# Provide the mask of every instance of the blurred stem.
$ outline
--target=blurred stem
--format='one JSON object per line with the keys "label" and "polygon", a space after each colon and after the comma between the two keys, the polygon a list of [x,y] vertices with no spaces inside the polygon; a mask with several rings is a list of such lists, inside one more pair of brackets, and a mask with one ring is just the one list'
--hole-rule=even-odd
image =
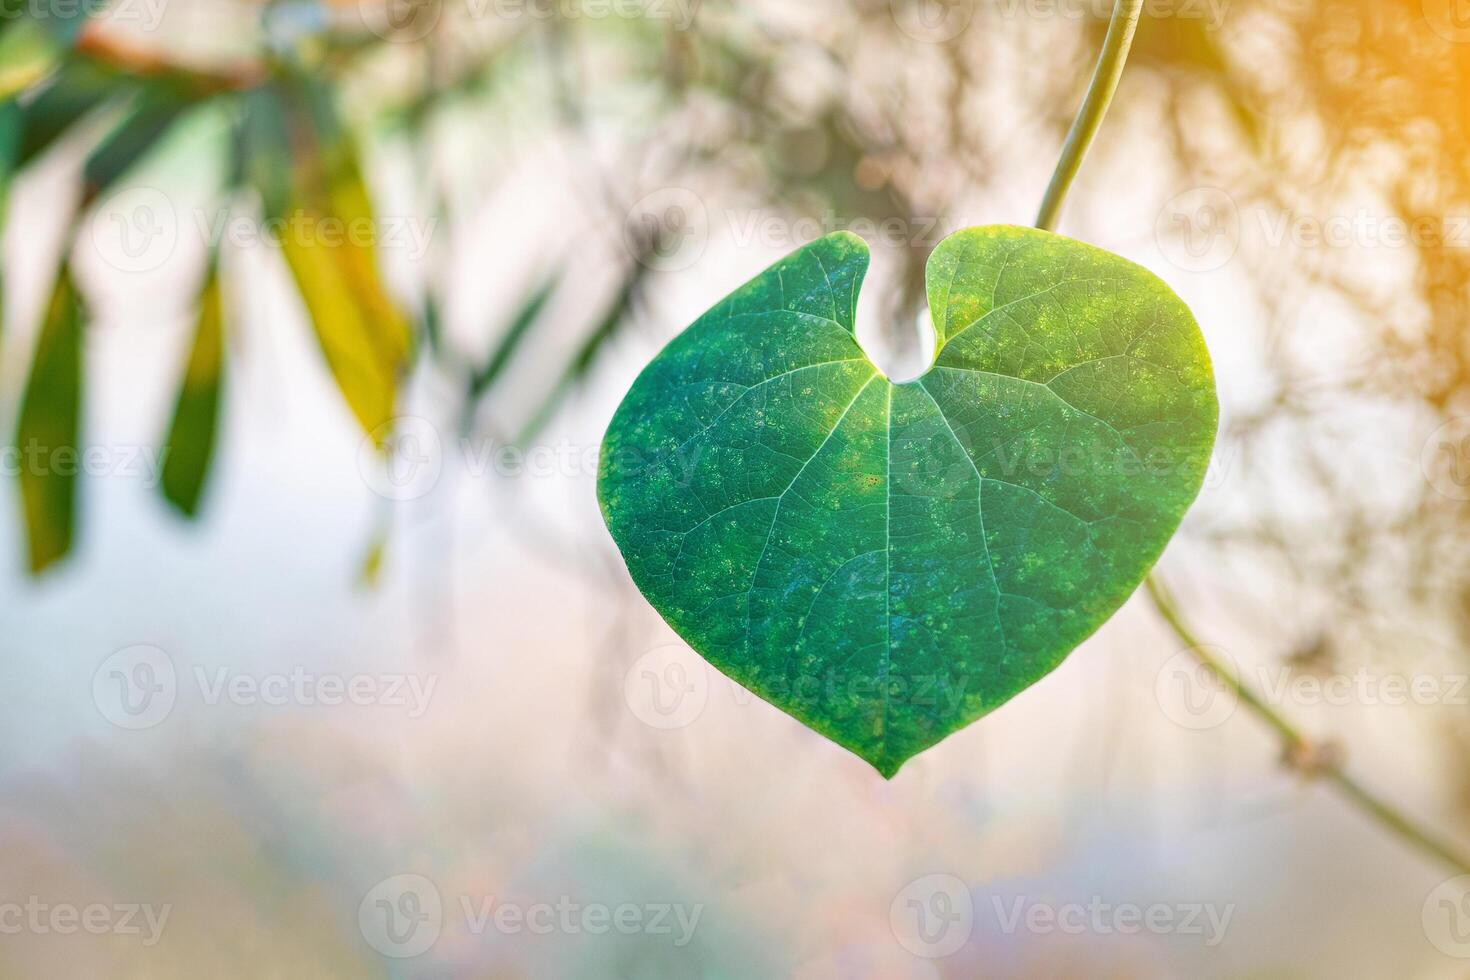
{"label": "blurred stem", "polygon": [[1438,838],[1348,775],[1329,747],[1321,746],[1307,738],[1293,724],[1241,683],[1240,679],[1201,643],[1168,589],[1156,575],[1150,575],[1144,585],[1153,605],[1178,638],[1203,665],[1252,712],[1279,735],[1283,744],[1283,758],[1305,775],[1324,779],[1366,815],[1410,845],[1463,874],[1470,874],[1470,860],[1454,846]]}
{"label": "blurred stem", "polygon": [[1143,0],[1117,0],[1102,50],[1083,102],[1070,130],[1035,223],[1037,227],[1047,231],[1054,231],[1065,198],[1109,107],[1123,72],[1142,9]]}

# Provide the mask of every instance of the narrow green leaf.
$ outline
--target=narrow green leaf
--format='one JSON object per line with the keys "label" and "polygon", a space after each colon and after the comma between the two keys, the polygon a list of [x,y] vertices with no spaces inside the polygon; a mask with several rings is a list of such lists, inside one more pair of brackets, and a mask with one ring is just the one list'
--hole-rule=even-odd
{"label": "narrow green leaf", "polygon": [[305,303],[328,366],[353,413],[365,431],[377,437],[385,436],[385,424],[394,416],[398,385],[412,357],[411,323],[386,292],[377,266],[376,227],[371,201],[351,139],[345,132],[336,131],[330,142],[318,131],[315,150],[298,158],[290,217],[281,239],[283,252]]}
{"label": "narrow green leaf", "polygon": [[77,475],[80,465],[79,432],[82,378],[82,307],[68,268],[63,267],[48,305],[21,406],[16,442],[20,462],[19,481],[28,540],[29,570],[36,576],[64,558],[71,550],[74,537]]}
{"label": "narrow green leaf", "polygon": [[286,126],[287,110],[275,88],[268,86],[244,94],[240,100],[241,114],[234,166],[243,183],[255,189],[260,197],[264,214],[268,218],[277,218],[286,214],[293,196],[291,186],[292,163],[289,137]]}
{"label": "narrow green leaf", "polygon": [[471,377],[470,396],[472,400],[477,399],[494,385],[520,347],[531,327],[538,319],[546,304],[554,293],[559,280],[553,276],[532,293],[517,311],[483,369]]}
{"label": "narrow green leaf", "polygon": [[221,287],[217,263],[212,261],[200,299],[198,319],[195,334],[179,391],[169,433],[165,442],[166,452],[161,488],[165,499],[186,517],[195,518],[210,469],[217,439],[224,368],[224,329]]}
{"label": "narrow green leaf", "polygon": [[724,300],[672,342],[641,374],[612,420],[603,447],[598,493],[606,521],[640,590],[679,634],[724,673],[891,776],[909,758],[1003,704],[1050,672],[1127,599],[1162,552],[1200,488],[1214,440],[1217,408],[1209,356],[1190,310],[1164,283],[1137,265],[1095,247],[1031,228],[987,227],[965,230],[941,242],[928,264],[928,296],[938,344],[932,369],[915,381],[892,384],[866,357],[853,336],[857,296],[868,265],[868,247],[849,233],[830,235],[791,255]]}
{"label": "narrow green leaf", "polygon": [[22,111],[14,100],[0,101],[0,219],[3,219],[10,185],[18,168],[23,122]]}
{"label": "narrow green leaf", "polygon": [[24,167],[50,148],[63,133],[107,101],[133,94],[135,84],[110,72],[105,72],[89,61],[72,61],[61,67],[51,81],[32,97],[27,97],[22,110],[22,136],[17,166]]}
{"label": "narrow green leaf", "polygon": [[188,106],[187,102],[170,92],[160,90],[145,93],[127,115],[88,156],[84,169],[84,179],[89,197],[99,195],[133,166],[166,134]]}
{"label": "narrow green leaf", "polygon": [[577,348],[572,357],[560,373],[550,393],[533,414],[516,439],[517,445],[524,445],[536,436],[549,423],[566,399],[584,379],[604,347],[618,332],[626,320],[643,277],[644,268],[640,265],[627,277],[607,310],[592,331]]}
{"label": "narrow green leaf", "polygon": [[[20,108],[13,99],[0,102],[0,234],[4,231],[8,219],[11,185],[17,168],[22,122]],[[3,310],[4,280],[4,270],[0,268],[0,310]],[[0,315],[0,338],[4,335],[4,317]]]}

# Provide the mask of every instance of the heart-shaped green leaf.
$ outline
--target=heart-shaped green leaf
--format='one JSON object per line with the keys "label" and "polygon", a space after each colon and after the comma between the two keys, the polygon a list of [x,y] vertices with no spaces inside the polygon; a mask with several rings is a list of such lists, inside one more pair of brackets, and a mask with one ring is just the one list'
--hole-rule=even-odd
{"label": "heart-shaped green leaf", "polygon": [[869,257],[862,239],[842,232],[818,240],[766,270],[685,330],[640,375],[611,422],[603,447],[598,489],[605,519],[638,587],[679,634],[722,672],[892,776],[905,760],[1004,703],[1051,671],[1126,600],[1156,561],[1200,488],[1213,444],[1218,410],[1208,352],[1189,309],[1164,283],[1144,269],[1106,251],[1044,231],[1002,226],[963,230],[940,243],[927,266],[928,299],[938,341],[934,366],[916,381],[894,385],[868,360],[854,338],[854,309]]}

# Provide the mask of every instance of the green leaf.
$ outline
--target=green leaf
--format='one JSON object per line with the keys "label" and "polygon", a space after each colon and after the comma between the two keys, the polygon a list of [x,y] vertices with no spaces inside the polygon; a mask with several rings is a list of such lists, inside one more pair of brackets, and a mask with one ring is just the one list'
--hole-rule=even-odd
{"label": "green leaf", "polygon": [[537,321],[546,304],[554,293],[559,281],[558,277],[551,277],[529,296],[518,310],[484,367],[472,375],[469,386],[469,396],[471,400],[478,399],[494,385],[519,349],[529,330]]}
{"label": "green leaf", "polygon": [[393,416],[400,379],[406,373],[412,354],[413,339],[410,322],[388,294],[377,267],[377,226],[353,142],[346,133],[323,126],[316,132],[301,137],[318,141],[300,158],[293,182],[290,215],[281,236],[282,251],[304,301],[329,368],[362,429],[381,441]]}
{"label": "green leaf", "polygon": [[357,584],[359,588],[369,591],[376,590],[380,584],[383,570],[386,563],[391,527],[391,523],[385,520],[375,529],[360,563]]}
{"label": "green leaf", "polygon": [[24,103],[22,111],[22,137],[18,165],[23,168],[51,148],[64,133],[106,102],[133,95],[136,82],[106,71],[89,61],[71,61],[62,66],[48,83]]}
{"label": "green leaf", "polygon": [[23,121],[22,112],[15,100],[6,100],[0,103],[0,223],[8,209],[8,194],[18,167]]}
{"label": "green leaf", "polygon": [[35,16],[24,8],[24,4],[5,2],[0,21],[7,25],[0,35],[0,98],[7,98],[20,93],[42,79],[53,70],[74,42],[85,16],[79,3],[63,14]]}
{"label": "green leaf", "polygon": [[217,263],[212,262],[201,294],[198,323],[165,445],[167,449],[161,487],[164,497],[181,513],[191,519],[196,516],[213,457],[217,435],[224,364],[223,305]]}
{"label": "green leaf", "polygon": [[77,475],[80,465],[79,426],[81,395],[82,325],[80,300],[68,269],[63,268],[53,291],[41,329],[27,386],[22,400],[16,442],[20,462],[19,481],[29,545],[29,570],[38,575],[65,557],[73,546]]}
{"label": "green leaf", "polygon": [[43,27],[32,21],[23,21],[0,37],[0,97],[8,98],[21,92],[44,77],[53,68],[64,49]]}
{"label": "green leaf", "polygon": [[188,107],[188,102],[171,92],[162,89],[144,93],[140,100],[89,155],[84,166],[84,179],[88,194],[94,197],[102,193],[153,148]]}
{"label": "green leaf", "polygon": [[[17,168],[22,120],[21,111],[14,99],[0,102],[0,235],[4,232],[9,216],[10,194]],[[5,278],[4,270],[0,268],[0,298],[3,298]],[[3,314],[0,314],[0,337],[4,334]],[[3,310],[3,299],[0,299],[0,310]]]}
{"label": "green leaf", "polygon": [[262,209],[267,218],[279,218],[287,212],[293,195],[291,188],[292,161],[289,135],[286,128],[287,109],[275,87],[266,86],[244,94],[240,101],[240,114],[233,165],[238,182],[254,188],[260,197]]}
{"label": "green leaf", "polygon": [[1008,701],[1052,670],[1126,600],[1156,561],[1200,488],[1213,443],[1218,411],[1208,353],[1188,307],[1145,269],[1095,247],[1035,229],[983,226],[946,238],[929,259],[926,287],[938,341],[934,365],[918,380],[894,385],[868,360],[854,338],[854,312],[869,253],[856,235],[832,234],[791,255],[728,297],[674,340],[640,375],[614,417],[603,444],[599,491],[604,517],[638,587],[677,632],[722,672],[891,776],[907,759]]}
{"label": "green leaf", "polygon": [[575,350],[569,361],[561,370],[551,390],[516,436],[515,444],[523,446],[540,433],[553,418],[566,399],[585,378],[603,349],[626,322],[646,270],[645,266],[637,265],[627,276],[595,327]]}

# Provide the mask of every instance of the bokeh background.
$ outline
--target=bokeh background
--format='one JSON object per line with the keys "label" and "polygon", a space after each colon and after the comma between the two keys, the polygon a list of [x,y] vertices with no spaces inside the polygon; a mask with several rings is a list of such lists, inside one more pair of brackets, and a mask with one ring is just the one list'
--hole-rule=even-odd
{"label": "bokeh background", "polygon": [[636,594],[602,525],[594,496],[596,449],[611,412],[641,366],[695,316],[785,252],[829,230],[858,230],[876,252],[858,335],[893,377],[927,363],[921,289],[925,256],[949,230],[1032,219],[1111,12],[1104,0],[494,0],[396,1],[6,0],[0,25],[0,174],[5,189],[0,488],[0,977],[1452,978],[1470,975],[1470,910],[1461,869],[1414,846],[1321,775],[1337,765],[1433,836],[1470,842],[1470,112],[1470,10],[1452,0],[1149,0],[1127,75],[1060,228],[1150,267],[1194,307],[1214,356],[1222,404],[1221,438],[1203,495],[1160,567],[1211,652],[1311,740],[1298,752],[1208,673],[1139,596],[1057,671],[1006,707],[913,760],[891,781],[701,665]]}

